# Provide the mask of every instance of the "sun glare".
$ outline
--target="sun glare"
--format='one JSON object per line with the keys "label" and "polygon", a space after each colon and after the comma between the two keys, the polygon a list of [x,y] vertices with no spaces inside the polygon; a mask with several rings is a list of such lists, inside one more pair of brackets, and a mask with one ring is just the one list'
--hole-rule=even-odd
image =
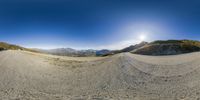
{"label": "sun glare", "polygon": [[145,41],[146,37],[146,35],[142,34],[139,36],[139,40],[141,41]]}

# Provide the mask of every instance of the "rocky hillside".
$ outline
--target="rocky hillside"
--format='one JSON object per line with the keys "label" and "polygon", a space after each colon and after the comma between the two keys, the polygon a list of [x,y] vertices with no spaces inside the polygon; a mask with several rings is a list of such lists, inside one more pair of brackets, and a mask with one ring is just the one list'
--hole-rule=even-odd
{"label": "rocky hillside", "polygon": [[22,47],[17,45],[9,44],[4,42],[0,42],[0,51],[5,50],[24,50],[28,51],[37,52],[37,51],[30,49]]}
{"label": "rocky hillside", "polygon": [[129,52],[144,46],[145,45],[149,43],[147,42],[143,42],[145,41],[142,42],[138,44],[132,45],[123,49],[119,50],[120,53],[125,52]]}
{"label": "rocky hillside", "polygon": [[151,55],[171,55],[187,53],[193,52],[200,51],[200,43],[199,41],[187,40],[168,40],[164,41],[158,40],[160,41],[155,41],[145,45],[142,47],[138,49],[131,51],[131,52],[136,54]]}

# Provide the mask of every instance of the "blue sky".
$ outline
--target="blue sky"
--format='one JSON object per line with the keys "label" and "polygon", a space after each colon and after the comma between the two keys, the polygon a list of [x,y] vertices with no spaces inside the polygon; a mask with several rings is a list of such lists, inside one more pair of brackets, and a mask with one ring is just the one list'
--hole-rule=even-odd
{"label": "blue sky", "polygon": [[200,1],[198,0],[135,0],[62,0],[36,0],[32,1],[22,0],[0,0],[0,41],[2,41],[20,45],[27,47],[40,48],[48,48],[71,47],[77,49],[86,49],[90,48],[95,49],[118,49],[143,41],[141,40],[150,41],[164,39],[187,39],[200,40]]}

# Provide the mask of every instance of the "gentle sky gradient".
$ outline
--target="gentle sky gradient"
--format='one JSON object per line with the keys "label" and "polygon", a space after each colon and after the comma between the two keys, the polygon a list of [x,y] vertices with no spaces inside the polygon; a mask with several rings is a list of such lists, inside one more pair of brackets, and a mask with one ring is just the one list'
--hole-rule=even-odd
{"label": "gentle sky gradient", "polygon": [[52,48],[69,47],[77,49],[119,49],[143,41],[141,40],[150,41],[164,39],[187,39],[200,40],[200,1],[198,0],[125,0],[53,0],[33,0],[35,1],[27,0],[0,0],[0,41],[21,45],[26,47],[41,48]]}

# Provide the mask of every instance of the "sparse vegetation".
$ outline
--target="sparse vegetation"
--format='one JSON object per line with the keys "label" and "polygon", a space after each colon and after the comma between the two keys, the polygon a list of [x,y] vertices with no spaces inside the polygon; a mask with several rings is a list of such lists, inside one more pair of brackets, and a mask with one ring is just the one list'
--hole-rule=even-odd
{"label": "sparse vegetation", "polygon": [[159,41],[155,41],[148,44],[136,50],[132,51],[132,53],[148,55],[173,55],[177,54],[188,53],[193,52],[200,51],[200,43],[199,41],[189,40],[167,40],[165,41],[161,40],[157,40]]}
{"label": "sparse vegetation", "polygon": [[34,52],[38,52],[38,51],[26,48],[16,45],[10,44],[4,42],[0,42],[0,51],[5,50],[22,50]]}
{"label": "sparse vegetation", "polygon": [[16,45],[12,45],[4,42],[0,42],[0,46],[1,50],[22,50],[26,48],[24,48]]}
{"label": "sparse vegetation", "polygon": [[151,43],[154,44],[160,44],[173,43],[183,43],[183,41],[181,40],[158,40]]}

